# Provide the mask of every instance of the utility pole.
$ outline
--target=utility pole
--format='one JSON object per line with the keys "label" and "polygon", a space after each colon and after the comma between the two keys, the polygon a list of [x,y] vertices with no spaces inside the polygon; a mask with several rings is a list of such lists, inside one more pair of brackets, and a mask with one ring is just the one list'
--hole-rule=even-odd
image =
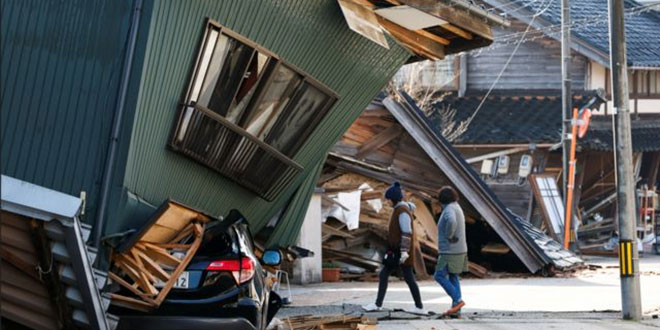
{"label": "utility pole", "polygon": [[641,304],[637,246],[635,230],[636,214],[635,210],[632,144],[631,132],[628,88],[627,65],[623,0],[609,0],[610,64],[612,75],[612,89],[613,101],[615,160],[617,179],[617,190],[619,234],[619,253],[622,302],[622,315],[624,319],[639,320],[641,316]]}
{"label": "utility pole", "polygon": [[[572,105],[570,66],[571,58],[570,54],[571,50],[570,29],[570,5],[569,0],[561,0],[561,68],[562,90],[562,169],[562,182],[563,194],[565,201],[565,205],[569,204],[567,200],[569,165],[569,151],[571,147],[571,141],[568,137],[571,131],[571,125],[570,125]],[[570,229],[565,226],[565,230],[569,230],[569,233],[565,233],[564,237],[570,237]],[[566,224],[572,219],[564,219]],[[569,242],[564,242],[564,246],[569,246]],[[572,136],[571,139],[576,138]]]}

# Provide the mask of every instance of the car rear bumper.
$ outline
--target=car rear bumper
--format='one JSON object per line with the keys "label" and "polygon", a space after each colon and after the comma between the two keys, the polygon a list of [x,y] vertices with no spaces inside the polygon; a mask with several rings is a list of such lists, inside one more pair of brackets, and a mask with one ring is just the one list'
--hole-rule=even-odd
{"label": "car rear bumper", "polygon": [[255,330],[256,328],[247,320],[243,318],[217,318],[201,317],[179,316],[124,316],[120,318],[117,330],[130,330],[134,329],[149,330],[210,330],[225,329],[248,330]]}

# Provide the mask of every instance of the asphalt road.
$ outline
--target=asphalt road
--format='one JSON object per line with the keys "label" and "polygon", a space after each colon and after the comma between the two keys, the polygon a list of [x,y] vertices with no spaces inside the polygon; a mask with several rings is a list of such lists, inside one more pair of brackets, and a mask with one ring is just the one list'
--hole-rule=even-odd
{"label": "asphalt road", "polygon": [[[401,312],[392,312],[395,317],[379,321],[379,329],[529,329],[533,323],[533,329],[629,329],[660,328],[660,320],[652,318],[660,313],[660,256],[646,255],[641,261],[642,304],[646,323],[633,323],[619,320],[621,306],[617,258],[591,258],[587,262],[598,267],[561,277],[545,278],[536,276],[481,279],[463,279],[462,284],[463,297],[467,304],[463,311],[463,319],[453,320],[420,319]],[[339,283],[326,283],[292,287],[293,304],[278,313],[278,317],[306,314],[350,314],[361,313],[359,306],[375,301],[377,282],[343,282]],[[435,281],[423,281],[419,283],[425,308],[439,314],[449,307],[450,299]],[[414,306],[405,282],[392,278],[385,300],[384,307],[395,310]]]}

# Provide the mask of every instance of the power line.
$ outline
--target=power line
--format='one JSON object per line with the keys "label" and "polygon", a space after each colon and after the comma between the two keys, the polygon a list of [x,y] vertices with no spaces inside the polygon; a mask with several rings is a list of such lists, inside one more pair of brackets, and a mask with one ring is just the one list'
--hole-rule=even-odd
{"label": "power line", "polygon": [[[471,56],[476,57],[480,56],[485,51],[496,49],[501,47],[519,43],[518,37],[525,33],[525,37],[522,42],[525,43],[561,33],[561,24],[555,24],[544,27],[535,29],[535,30],[527,33],[521,32],[512,33],[496,37],[497,42],[487,47],[484,47],[470,53]],[[607,22],[607,14],[592,17],[574,20],[572,24],[570,25],[571,31],[581,31],[592,26]],[[635,7],[628,10],[625,17],[629,17],[642,14],[651,10],[660,5],[660,4],[654,4]]]}

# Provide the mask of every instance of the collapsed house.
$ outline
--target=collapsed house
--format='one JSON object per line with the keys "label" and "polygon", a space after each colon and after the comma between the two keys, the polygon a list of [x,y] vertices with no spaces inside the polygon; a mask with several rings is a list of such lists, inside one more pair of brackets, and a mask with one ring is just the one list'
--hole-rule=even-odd
{"label": "collapsed house", "polygon": [[[561,190],[562,155],[560,142],[561,132],[561,93],[545,91],[529,91],[525,94],[500,91],[493,93],[481,107],[478,115],[474,116],[475,109],[482,101],[483,95],[444,96],[429,106],[430,118],[438,129],[462,127],[465,122],[470,119],[470,125],[458,132],[454,128],[452,143],[461,154],[507,208],[527,219],[536,227],[544,231],[557,240],[563,240],[564,201]],[[593,113],[585,137],[578,138],[575,201],[574,199],[576,223],[583,225],[577,231],[578,247],[582,253],[595,253],[599,250],[612,250],[614,245],[610,239],[616,236],[616,207],[615,174],[611,117]],[[638,201],[638,237],[649,245],[654,242],[656,194],[660,156],[660,115],[651,113],[634,115],[631,121],[635,171]],[[573,106],[580,107],[597,95],[593,92],[575,92],[573,98]],[[649,200],[643,205],[643,194]]]}
{"label": "collapsed house", "polygon": [[[442,135],[408,95],[402,93],[373,101],[333,148],[329,155],[319,181],[326,194],[335,198],[325,198],[327,206],[351,211],[347,204],[348,196],[336,196],[337,193],[351,194],[357,193],[359,224],[339,223],[334,219],[341,218],[333,213],[323,226],[323,259],[338,261],[368,269],[378,265],[380,256],[374,254],[380,247],[377,241],[365,251],[363,249],[370,236],[383,238],[386,234],[390,208],[384,205],[383,192],[394,181],[400,181],[416,207],[416,232],[418,236],[420,260],[414,260],[417,275],[432,274],[437,256],[437,233],[435,218],[438,207],[433,200],[439,188],[445,185],[453,185],[461,195],[461,204],[466,214],[468,250],[471,274],[483,276],[488,269],[498,271],[513,270],[548,273],[555,269],[568,269],[581,263],[580,259],[506,207],[470,166]],[[361,264],[376,264],[369,267]]]}
{"label": "collapsed house", "polygon": [[[106,252],[105,237],[143,228],[157,207],[170,198],[214,217],[226,216],[234,209],[245,215],[253,232],[267,231],[263,242],[267,247],[288,246],[294,243],[326,154],[335,141],[405,62],[443,58],[447,55],[492,44],[491,26],[505,20],[458,0],[462,7],[431,1],[401,1],[409,6],[373,1],[185,1],[171,0],[63,1],[55,3],[42,0],[25,4],[20,1],[3,2],[1,26],[5,44],[2,50],[3,73],[0,81],[7,89],[2,100],[1,174],[79,198],[78,221],[93,225],[90,244]],[[383,46],[360,34],[352,18],[366,18]],[[2,304],[2,318],[31,325],[30,319],[14,314]],[[405,25],[404,21],[422,17],[423,24]],[[142,282],[140,288],[151,292],[150,284]],[[25,21],[35,22],[32,29],[25,29]],[[42,201],[25,194],[28,202]],[[96,263],[108,267],[107,259]],[[29,301],[21,301],[22,306],[31,306]]]}

